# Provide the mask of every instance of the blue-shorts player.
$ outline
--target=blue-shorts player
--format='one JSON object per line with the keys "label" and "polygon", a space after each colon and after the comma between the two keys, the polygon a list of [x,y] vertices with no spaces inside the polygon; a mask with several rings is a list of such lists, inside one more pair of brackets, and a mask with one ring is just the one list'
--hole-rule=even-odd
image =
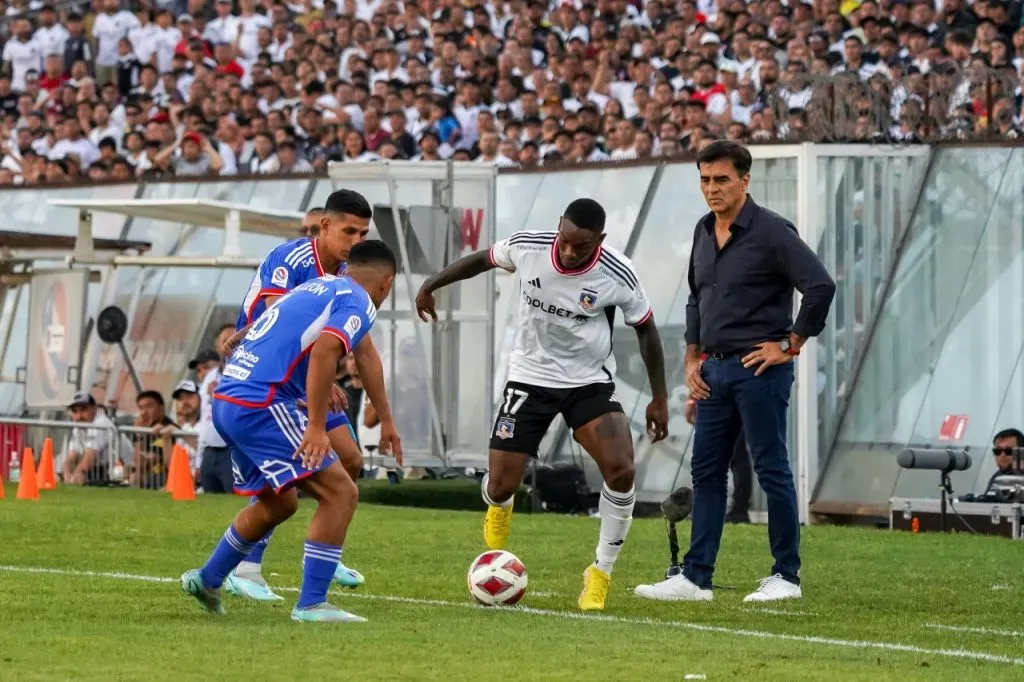
{"label": "blue-shorts player", "polygon": [[[320,277],[296,287],[257,319],[232,355],[214,395],[213,423],[231,449],[237,490],[258,496],[258,501],[240,511],[202,569],[190,570],[181,576],[181,587],[211,612],[222,613],[221,588],[230,573],[272,529],[292,516],[297,508],[297,487],[317,500],[318,506],[310,525],[305,545],[302,588],[291,618],[298,621],[348,621],[363,620],[327,603],[326,596],[341,556],[343,541],[357,503],[357,487],[332,450],[327,431],[330,396],[339,360],[366,340],[378,307],[390,292],[396,270],[395,256],[381,240],[369,240],[352,248],[346,277]],[[380,446],[401,459],[401,445],[396,433]],[[386,404],[384,395],[369,395],[373,404]],[[365,369],[379,373],[380,366]]]}
{"label": "blue-shorts player", "polygon": [[[275,248],[265,257],[245,294],[236,323],[236,335],[231,344],[232,349],[244,336],[250,325],[282,296],[303,283],[327,275],[343,275],[352,248],[367,238],[373,211],[367,200],[357,192],[341,188],[330,195],[320,215],[316,237],[292,240]],[[269,535],[259,542],[250,554],[228,578],[224,588],[230,594],[260,601],[275,601],[283,599],[268,588],[262,574],[262,559],[270,540]],[[354,437],[348,438],[351,427],[339,409],[328,416],[327,427],[332,446],[343,466],[355,481],[363,465],[362,453]],[[336,584],[354,589],[364,583],[364,576],[340,562],[335,577]],[[368,342],[359,348],[361,353],[376,356],[372,343]],[[342,390],[335,388],[333,404],[340,406]]]}

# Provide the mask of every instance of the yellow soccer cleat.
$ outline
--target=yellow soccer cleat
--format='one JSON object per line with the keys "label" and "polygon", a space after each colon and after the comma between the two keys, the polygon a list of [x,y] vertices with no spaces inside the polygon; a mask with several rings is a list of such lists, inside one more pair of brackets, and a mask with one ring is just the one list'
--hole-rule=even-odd
{"label": "yellow soccer cleat", "polygon": [[484,539],[488,548],[492,550],[503,550],[507,544],[510,533],[510,526],[513,507],[510,503],[506,507],[489,506],[484,521]]}
{"label": "yellow soccer cleat", "polygon": [[599,610],[604,610],[611,579],[609,574],[602,571],[594,565],[590,565],[584,572],[584,585],[578,601],[579,608],[584,611]]}

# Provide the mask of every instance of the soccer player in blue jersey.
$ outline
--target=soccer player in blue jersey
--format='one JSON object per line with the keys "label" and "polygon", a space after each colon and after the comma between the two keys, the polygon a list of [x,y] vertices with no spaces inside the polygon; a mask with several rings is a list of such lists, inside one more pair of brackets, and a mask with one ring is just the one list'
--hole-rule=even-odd
{"label": "soccer player in blue jersey", "polygon": [[[222,614],[221,588],[227,577],[262,538],[296,512],[298,487],[319,501],[305,543],[302,588],[291,619],[306,622],[336,622],[365,620],[328,604],[325,598],[340,560],[345,533],[355,511],[359,493],[333,451],[327,429],[330,398],[339,360],[367,341],[379,305],[389,295],[397,267],[393,252],[380,240],[369,240],[351,248],[346,277],[325,276],[299,285],[256,320],[230,358],[214,395],[213,418],[215,427],[231,449],[237,488],[259,498],[238,514],[202,569],[190,570],[181,576],[182,589],[197,599],[209,611]],[[382,364],[356,352],[354,356],[371,403],[387,406]],[[397,433],[382,433],[380,448],[401,460],[401,444]]]}
{"label": "soccer player in blue jersey", "polygon": [[[317,234],[314,238],[302,237],[278,246],[267,255],[253,279],[243,301],[236,323],[236,333],[229,345],[232,349],[244,336],[252,322],[281,297],[297,286],[320,276],[344,274],[346,262],[353,247],[367,238],[373,210],[364,197],[355,191],[342,189],[332,193],[319,213]],[[262,575],[262,559],[270,540],[269,534],[255,546],[252,552],[228,578],[225,588],[228,593],[260,601],[277,601],[283,599],[269,589]],[[362,453],[354,437],[349,438],[351,427],[341,410],[344,397],[339,387],[332,389],[332,406],[335,410],[328,416],[328,430],[335,453],[355,481],[363,465]],[[359,572],[339,562],[334,581],[344,587],[356,588],[366,581]],[[377,356],[370,339],[357,351]]]}

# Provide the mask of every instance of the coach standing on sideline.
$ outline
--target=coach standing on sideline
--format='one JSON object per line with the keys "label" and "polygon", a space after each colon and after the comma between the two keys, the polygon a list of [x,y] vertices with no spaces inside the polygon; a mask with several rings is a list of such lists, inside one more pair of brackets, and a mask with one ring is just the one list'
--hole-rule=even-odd
{"label": "coach standing on sideline", "polygon": [[[686,380],[697,407],[692,460],[693,502],[691,541],[682,573],[655,584],[636,587],[636,595],[651,599],[701,601],[712,600],[712,578],[726,514],[728,470],[734,444],[741,429],[745,432],[758,480],[767,497],[770,545],[775,562],[772,573],[745,601],[770,601],[801,597],[798,503],[788,458],[786,416],[794,373],[793,361],[806,341],[823,330],[836,285],[791,222],[756,204],[747,193],[752,161],[749,151],[736,142],[720,140],[708,145],[697,157],[701,188],[711,212],[697,223],[688,271],[690,294],[686,308]],[[795,322],[792,318],[794,287],[804,296]]]}

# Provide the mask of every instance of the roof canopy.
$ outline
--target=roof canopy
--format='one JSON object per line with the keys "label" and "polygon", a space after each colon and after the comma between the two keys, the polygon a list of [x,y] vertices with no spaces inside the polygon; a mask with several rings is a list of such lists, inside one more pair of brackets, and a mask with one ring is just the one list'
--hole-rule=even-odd
{"label": "roof canopy", "polygon": [[144,199],[122,200],[100,199],[52,199],[47,202],[52,205],[92,212],[103,212],[167,222],[193,224],[204,227],[225,228],[232,212],[237,211],[240,229],[245,231],[280,236],[295,236],[304,215],[300,212],[254,207],[212,199],[194,198],[190,199]]}

